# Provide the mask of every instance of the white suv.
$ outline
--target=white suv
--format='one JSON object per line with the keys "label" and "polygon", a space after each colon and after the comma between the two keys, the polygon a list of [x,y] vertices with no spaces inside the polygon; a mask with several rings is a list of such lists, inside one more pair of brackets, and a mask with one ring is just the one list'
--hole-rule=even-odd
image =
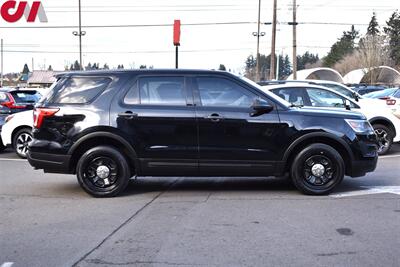
{"label": "white suv", "polygon": [[383,101],[362,98],[358,102],[344,95],[323,86],[301,82],[289,82],[287,83],[281,82],[278,84],[274,84],[263,86],[264,89],[272,92],[294,105],[315,107],[316,108],[340,108],[358,111],[364,114],[368,119],[375,130],[380,144],[379,153],[381,155],[387,154],[391,149],[393,142],[400,142],[400,121],[392,112]]}

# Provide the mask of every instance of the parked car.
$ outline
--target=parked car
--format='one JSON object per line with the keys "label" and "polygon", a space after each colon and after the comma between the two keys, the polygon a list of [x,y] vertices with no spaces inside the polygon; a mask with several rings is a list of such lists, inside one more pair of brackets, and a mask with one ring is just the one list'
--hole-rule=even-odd
{"label": "parked car", "polygon": [[362,96],[355,91],[348,87],[343,84],[336,82],[324,80],[284,80],[280,81],[265,81],[258,83],[262,86],[265,86],[278,84],[299,83],[304,83],[312,85],[318,85],[326,87],[346,96],[358,102],[361,99],[363,99],[363,96]]}
{"label": "parked car", "polygon": [[28,145],[32,140],[33,116],[33,111],[31,110],[10,115],[5,119],[5,123],[3,126],[0,139],[5,146],[12,146],[19,157],[25,159],[27,156]]}
{"label": "parked car", "polygon": [[391,88],[382,91],[366,94],[365,97],[368,98],[378,99],[385,100],[387,105],[394,113],[399,119],[400,117],[400,88]]}
{"label": "parked car", "polygon": [[377,135],[379,143],[379,154],[384,155],[388,153],[392,146],[393,142],[400,142],[400,120],[394,116],[390,110],[384,105],[370,105],[370,103],[363,101],[356,102],[346,96],[328,88],[316,85],[301,83],[288,83],[277,86],[264,86],[265,90],[270,90],[278,96],[293,104],[318,108],[335,108],[356,110],[361,112],[366,116],[373,127]]}
{"label": "parked car", "polygon": [[381,91],[387,89],[387,87],[382,85],[357,85],[351,88],[358,93],[358,94],[363,95],[374,92]]}
{"label": "parked car", "polygon": [[29,144],[28,160],[35,169],[42,169],[46,172],[76,174],[79,183],[86,192],[96,197],[109,197],[118,195],[126,188],[131,177],[146,176],[281,176],[289,172],[293,182],[299,190],[307,194],[319,195],[329,193],[340,184],[345,175],[359,177],[375,170],[378,158],[376,134],[362,113],[338,110],[295,107],[249,80],[225,72],[192,70],[138,70],[134,71],[103,71],[66,73],[58,76],[58,81],[50,93],[39,102],[34,112],[33,141]]}
{"label": "parked car", "polygon": [[[41,95],[38,91],[34,90],[26,89],[4,88],[0,88],[0,134],[5,121],[6,117],[12,114],[28,110],[32,110],[34,105],[40,99]],[[6,147],[2,142],[0,137],[0,151],[3,151]]]}

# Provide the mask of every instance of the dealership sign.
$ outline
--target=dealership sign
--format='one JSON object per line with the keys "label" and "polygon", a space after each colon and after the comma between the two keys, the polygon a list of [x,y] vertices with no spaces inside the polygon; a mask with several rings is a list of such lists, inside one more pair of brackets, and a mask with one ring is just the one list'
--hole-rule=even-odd
{"label": "dealership sign", "polygon": [[36,21],[37,17],[41,23],[48,22],[47,16],[43,6],[40,1],[33,1],[31,6],[27,1],[9,1],[5,1],[5,2],[1,4],[1,18],[7,22],[12,23],[18,22],[24,17],[26,21],[31,23]]}

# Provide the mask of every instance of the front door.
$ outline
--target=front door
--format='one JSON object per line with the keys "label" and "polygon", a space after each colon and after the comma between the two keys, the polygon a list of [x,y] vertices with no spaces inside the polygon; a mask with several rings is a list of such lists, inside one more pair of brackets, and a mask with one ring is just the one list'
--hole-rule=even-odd
{"label": "front door", "polygon": [[232,79],[222,77],[199,76],[193,78],[193,86],[196,105],[196,115],[199,125],[199,165],[201,174],[236,176],[247,175],[273,175],[280,150],[276,141],[282,128],[276,108],[270,113],[254,117],[250,115],[254,111],[251,107],[255,99],[260,99],[274,105],[273,103],[250,88]]}
{"label": "front door", "polygon": [[113,105],[111,122],[128,137],[141,163],[142,175],[193,175],[198,173],[198,156],[197,127],[192,95],[187,93],[187,79],[183,76],[140,76],[132,83],[128,92],[114,101],[119,102]]}

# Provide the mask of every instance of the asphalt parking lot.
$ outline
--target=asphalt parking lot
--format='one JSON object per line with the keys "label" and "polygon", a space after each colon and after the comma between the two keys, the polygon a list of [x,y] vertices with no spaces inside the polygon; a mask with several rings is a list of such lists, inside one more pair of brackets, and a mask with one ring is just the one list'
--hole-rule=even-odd
{"label": "asphalt parking lot", "polygon": [[27,162],[17,159],[11,151],[0,154],[0,230],[0,266],[204,266],[400,266],[400,145],[396,145],[393,154],[380,159],[378,169],[367,177],[355,179],[348,178],[331,196],[313,197],[301,195],[287,182],[283,180],[261,178],[142,178],[132,181],[126,193],[121,197],[110,199],[95,199],[87,195],[80,189],[74,176],[56,175],[33,171]]}

